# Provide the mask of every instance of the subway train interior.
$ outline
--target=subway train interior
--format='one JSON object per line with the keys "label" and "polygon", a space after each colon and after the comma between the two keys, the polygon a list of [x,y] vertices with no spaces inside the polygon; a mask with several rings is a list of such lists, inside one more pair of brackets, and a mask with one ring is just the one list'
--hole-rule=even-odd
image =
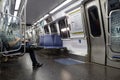
{"label": "subway train interior", "polygon": [[0,80],[119,80],[120,78],[120,0],[0,0]]}

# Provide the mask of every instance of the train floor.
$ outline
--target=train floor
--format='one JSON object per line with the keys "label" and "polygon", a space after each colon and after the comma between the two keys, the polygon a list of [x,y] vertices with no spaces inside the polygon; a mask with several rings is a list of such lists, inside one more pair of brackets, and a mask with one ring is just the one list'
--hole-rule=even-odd
{"label": "train floor", "polygon": [[[32,68],[32,64],[30,59],[29,54],[26,53],[25,55],[17,59],[12,60],[7,62],[4,62],[0,63],[0,80],[119,80],[120,78],[120,69],[113,68],[111,67],[107,67],[102,65],[91,63],[86,63],[76,60],[73,61],[73,63],[67,62],[69,63],[63,64],[58,61],[62,58],[64,63],[64,61],[65,57],[49,58],[50,57],[40,56],[38,52],[37,57],[37,58],[40,63],[43,63],[43,66],[39,68],[35,69]],[[73,65],[74,61],[76,61],[79,63],[74,64]],[[68,57],[67,58],[68,60]]]}

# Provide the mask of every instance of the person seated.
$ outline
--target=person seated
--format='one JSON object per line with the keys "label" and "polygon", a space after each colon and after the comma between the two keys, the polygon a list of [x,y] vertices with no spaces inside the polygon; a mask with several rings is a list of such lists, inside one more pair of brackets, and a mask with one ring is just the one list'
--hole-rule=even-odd
{"label": "person seated", "polygon": [[[4,45],[7,51],[11,50],[12,48],[12,50],[15,49],[21,48],[17,51],[15,52],[24,52],[24,46],[25,45],[21,45],[21,41],[22,43],[21,38],[17,37],[15,37],[15,39],[11,41],[8,41],[5,35],[2,34],[2,37],[1,37],[3,45]],[[28,46],[30,46],[29,42],[30,44],[30,40],[26,40],[26,44],[27,42],[28,44],[25,48],[26,49],[25,52],[28,53],[29,53],[32,63],[33,68],[41,67],[43,64],[38,63],[38,61],[36,59],[34,52],[35,51]],[[11,52],[7,53],[9,54],[13,53]],[[2,39],[3,38],[5,39]],[[20,48],[20,46],[21,46],[21,47]]]}
{"label": "person seated", "polygon": [[[32,61],[32,64],[33,68],[40,67],[44,64],[39,64],[37,60],[36,59],[35,54],[33,48],[30,47],[32,44],[30,40],[31,39],[25,40],[26,46],[26,50],[25,50],[27,54],[28,52]],[[24,48],[24,46],[22,46],[19,51],[23,52]],[[19,40],[19,39],[20,38],[16,39]]]}

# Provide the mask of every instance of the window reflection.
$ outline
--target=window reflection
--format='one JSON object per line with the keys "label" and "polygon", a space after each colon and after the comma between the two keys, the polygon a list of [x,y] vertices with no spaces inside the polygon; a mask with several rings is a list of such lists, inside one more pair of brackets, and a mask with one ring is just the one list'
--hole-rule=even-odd
{"label": "window reflection", "polygon": [[51,33],[54,33],[52,34],[57,33],[57,28],[55,23],[51,23],[50,25]]}
{"label": "window reflection", "polygon": [[[1,51],[0,49],[1,52],[11,50],[16,50],[12,48],[11,49],[9,43],[12,42],[16,41],[15,40],[15,36],[16,37],[22,38],[20,26],[20,21],[18,17],[15,17],[11,15],[7,14],[2,14],[0,17],[1,17],[0,20],[0,41],[1,45],[0,43]],[[10,47],[9,48],[9,49],[6,48]]]}
{"label": "window reflection", "polygon": [[90,7],[88,10],[89,17],[90,25],[91,34],[95,37],[99,37],[101,34],[100,23],[98,14],[98,10],[96,6],[92,6],[94,7]]}
{"label": "window reflection", "polygon": [[111,36],[111,40],[110,38],[111,42],[111,49],[116,52],[120,52],[120,11],[116,11],[112,13],[111,16],[111,22],[110,20],[111,24],[110,22],[111,26],[110,30]]}
{"label": "window reflection", "polygon": [[47,24],[45,27],[44,25],[44,30],[46,34],[49,34],[49,29]]}
{"label": "window reflection", "polygon": [[58,23],[60,31],[60,36],[65,39],[65,38],[69,38],[70,36],[69,30],[70,32],[70,30],[67,24],[65,23],[67,23],[66,19],[62,19],[58,21]]}

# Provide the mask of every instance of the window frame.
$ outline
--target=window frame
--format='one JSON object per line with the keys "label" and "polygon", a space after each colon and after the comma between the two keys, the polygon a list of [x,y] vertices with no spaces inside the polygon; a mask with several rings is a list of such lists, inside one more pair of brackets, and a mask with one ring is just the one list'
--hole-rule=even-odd
{"label": "window frame", "polygon": [[65,25],[64,23],[65,27],[63,27],[67,29],[67,26],[69,28],[67,20],[67,18],[65,17],[62,18],[61,17],[58,21],[59,30],[61,38],[64,39],[69,39],[70,37],[70,31],[68,30],[65,35],[66,35],[65,38],[63,34],[65,33],[62,33],[61,29],[63,28],[60,28],[59,21],[65,20],[64,21]]}
{"label": "window frame", "polygon": [[[50,34],[49,27],[49,25],[45,25],[44,28],[44,33],[46,34]],[[47,28],[46,29],[46,27],[47,27]]]}
{"label": "window frame", "polygon": [[[51,34],[57,34],[58,33],[57,28],[56,22],[55,21],[49,24],[50,28]],[[55,26],[50,26],[53,25]],[[53,27],[53,28],[52,29],[52,27]],[[54,29],[55,28],[57,29]]]}
{"label": "window frame", "polygon": [[[102,25],[100,24],[100,16],[99,15],[98,9],[96,5],[94,5],[88,8],[88,20],[89,20],[89,26],[90,26],[90,33],[92,37],[100,37],[102,35],[101,27],[100,26]],[[92,24],[95,21],[93,20],[93,22],[91,22],[91,18],[90,17],[91,14],[90,14],[90,11],[93,8],[97,10],[97,13],[98,15],[95,16],[97,17],[98,21],[99,24],[98,25],[99,25],[98,30],[97,30],[97,28],[96,28],[96,24]],[[99,33],[98,33],[98,30],[99,30]],[[94,25],[95,27],[92,26]],[[96,31],[97,33],[95,33]],[[94,29],[91,28],[94,28]],[[95,29],[95,30],[94,29]],[[97,30],[97,31],[96,30]]]}

